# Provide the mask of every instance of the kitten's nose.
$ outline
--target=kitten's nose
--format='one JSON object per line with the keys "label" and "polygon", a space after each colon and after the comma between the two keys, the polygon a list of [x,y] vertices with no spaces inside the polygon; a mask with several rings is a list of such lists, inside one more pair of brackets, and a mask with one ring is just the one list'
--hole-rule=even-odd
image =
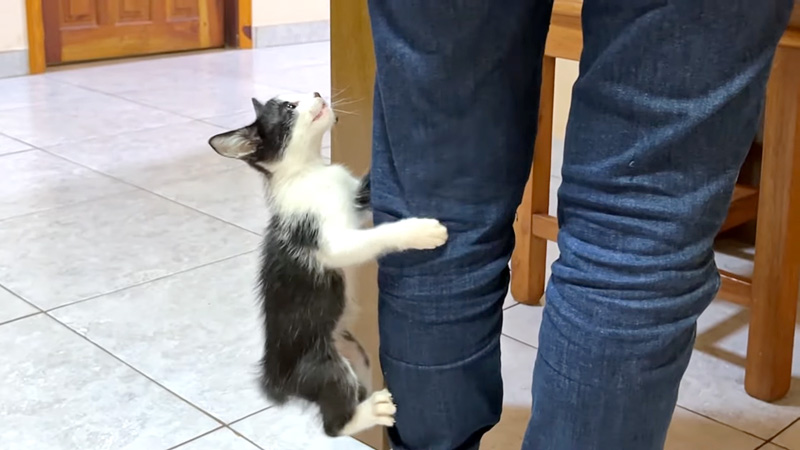
{"label": "kitten's nose", "polygon": [[320,98],[322,97],[320,93],[316,92],[313,93],[313,94],[315,98]]}

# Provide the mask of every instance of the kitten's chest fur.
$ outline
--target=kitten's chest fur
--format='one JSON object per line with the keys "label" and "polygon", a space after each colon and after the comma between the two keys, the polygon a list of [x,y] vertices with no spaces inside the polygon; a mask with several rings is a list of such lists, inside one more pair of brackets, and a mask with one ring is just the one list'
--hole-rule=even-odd
{"label": "kitten's chest fur", "polygon": [[339,166],[322,166],[283,180],[273,180],[270,184],[270,203],[273,214],[264,239],[261,279],[261,287],[267,334],[267,358],[272,359],[271,369],[296,367],[300,359],[312,353],[312,349],[331,347],[334,336],[341,331],[353,314],[354,304],[351,293],[352,271],[325,268],[317,259],[320,246],[324,244],[321,229],[328,227],[357,227],[360,221],[354,202],[359,182],[345,169]]}

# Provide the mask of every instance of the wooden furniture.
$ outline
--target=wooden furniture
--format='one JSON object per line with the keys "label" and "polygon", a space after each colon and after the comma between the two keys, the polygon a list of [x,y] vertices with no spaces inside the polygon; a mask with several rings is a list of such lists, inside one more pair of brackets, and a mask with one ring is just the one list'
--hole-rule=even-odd
{"label": "wooden furniture", "polygon": [[[331,0],[331,71],[332,93],[334,99],[347,99],[347,109],[354,114],[341,114],[332,132],[331,158],[332,162],[344,164],[357,174],[365,173],[370,166],[372,137],[372,108],[375,65],[371,30],[366,0],[336,1]],[[377,265],[371,264],[359,270],[355,295],[359,302],[359,316],[353,332],[368,352],[372,362],[373,386],[378,387],[383,385],[378,356],[377,289]],[[390,450],[389,442],[383,428],[373,428],[355,437],[375,449]]]}
{"label": "wooden furniture", "polygon": [[[751,396],[767,401],[781,399],[790,389],[793,341],[800,280],[800,5],[797,0],[789,29],[783,37],[776,54],[767,92],[761,178],[760,187],[737,186],[723,231],[757,218],[753,278],[749,279],[723,270],[720,298],[750,307],[750,319],[745,388]],[[581,0],[556,0],[544,58],[538,133],[531,174],[515,224],[517,243],[512,260],[512,294],[516,300],[528,304],[538,304],[544,292],[547,241],[556,241],[558,230],[557,219],[548,214],[549,206],[555,67],[556,58],[579,60],[582,51]]]}
{"label": "wooden furniture", "polygon": [[217,0],[175,0],[166,2],[150,0],[118,1],[92,1],[42,0],[42,8],[45,37],[45,55],[48,66],[60,63],[186,50],[204,49],[224,46],[223,28],[224,19],[222,2]]}

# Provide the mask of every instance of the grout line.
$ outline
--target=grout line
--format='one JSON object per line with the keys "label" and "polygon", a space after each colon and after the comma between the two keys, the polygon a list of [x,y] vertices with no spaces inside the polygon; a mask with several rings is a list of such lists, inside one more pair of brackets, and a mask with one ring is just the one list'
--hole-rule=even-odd
{"label": "grout line", "polygon": [[[174,204],[198,213],[202,215],[224,223],[234,227],[240,230],[259,237],[264,236],[260,233],[257,233],[231,222],[201,210],[177,201],[156,192],[146,187],[140,186],[133,183],[85,165],[82,163],[74,161],[62,156],[51,152],[47,150],[40,149],[49,154],[67,161],[121,183],[150,194]],[[232,168],[217,172],[211,173],[193,178],[189,178],[181,181],[191,180],[207,176],[220,174],[236,169]],[[103,198],[112,197],[117,194],[111,194]],[[161,184],[161,186],[169,185],[170,183]],[[86,200],[88,202],[94,200]],[[124,192],[119,195],[124,195]]]}
{"label": "grout line", "polygon": [[766,443],[767,443],[783,448],[785,448],[773,442],[774,438],[775,439],[785,432],[790,428],[796,424],[800,424],[800,418],[797,418],[792,422],[788,425],[779,431],[774,435],[768,439]]}
{"label": "grout line", "polygon": [[737,428],[734,426],[723,422],[719,420],[699,412],[693,410],[678,404],[676,404],[676,408],[680,408],[684,410],[724,426],[728,428],[745,434],[765,442],[763,443],[769,443],[769,440],[765,440],[764,438],[753,433],[748,431]]}
{"label": "grout line", "polygon": [[521,340],[511,336],[505,333],[501,333],[501,337],[502,336],[512,340],[524,345],[530,348],[535,349],[538,351],[538,347],[525,342]]}
{"label": "grout line", "polygon": [[[0,136],[4,137],[9,139],[32,147],[32,144],[31,144],[16,137],[9,135],[5,133],[0,133]],[[31,150],[29,149],[24,149],[26,150],[22,150],[9,153],[5,153],[7,154],[20,153],[18,152],[24,151]],[[17,108],[13,108],[11,109],[15,109]]]}
{"label": "grout line", "polygon": [[505,311],[510,310],[510,309],[520,305],[520,303],[515,301],[515,303],[506,307],[502,308],[504,312]]}
{"label": "grout line", "polygon": [[190,439],[168,448],[167,450],[174,450],[182,446],[200,439],[213,433],[226,428],[227,427],[221,426],[201,434],[194,437]]}
{"label": "grout line", "polygon": [[229,427],[231,427],[230,426],[238,423],[250,418],[254,416],[270,409],[276,406],[277,405],[271,405],[266,407],[237,419],[225,425]]}
{"label": "grout line", "polygon": [[263,447],[262,447],[248,437],[246,436],[234,429],[229,426],[225,426],[225,428],[229,430],[235,434],[237,436],[243,439],[251,444],[260,450],[264,450]]}
{"label": "grout line", "polygon": [[184,269],[154,278],[111,290],[106,292],[94,295],[65,304],[60,305],[46,310],[39,308],[44,313],[49,314],[54,311],[86,302],[105,296],[121,292],[133,288],[141,286],[165,279],[173,276],[182,274],[239,257],[256,252],[258,250],[255,249],[229,256],[199,265]]}
{"label": "grout line", "polygon": [[143,372],[113,353],[92,340],[89,337],[82,334],[60,321],[55,317],[46,312],[45,315],[68,330],[86,341],[114,359],[123,364],[132,370],[176,397],[218,423],[224,427],[225,423],[220,419],[196,405],[192,402],[168,388],[153,378]]}
{"label": "grout line", "polygon": [[[34,147],[30,147],[32,148],[23,149],[5,153],[1,154],[0,153],[0,158],[8,156],[15,155],[22,153],[29,152],[34,150],[38,150],[38,149]],[[30,144],[25,143],[25,144],[30,146]]]}
{"label": "grout line", "polygon": [[[0,218],[0,223],[16,219],[23,218],[43,213],[48,213],[75,206],[78,206],[97,201],[107,200],[116,196],[129,194],[134,192],[138,189],[144,191],[135,186],[132,186],[137,189],[124,190],[119,192],[108,194],[103,194],[97,197],[51,207],[42,209],[4,218]],[[110,178],[102,173],[100,174],[106,177]]]}
{"label": "grout line", "polygon": [[23,319],[30,318],[36,316],[40,314],[44,314],[44,311],[39,310],[39,311],[29,314],[24,315],[19,317],[2,322],[0,322],[0,326],[6,325]]}

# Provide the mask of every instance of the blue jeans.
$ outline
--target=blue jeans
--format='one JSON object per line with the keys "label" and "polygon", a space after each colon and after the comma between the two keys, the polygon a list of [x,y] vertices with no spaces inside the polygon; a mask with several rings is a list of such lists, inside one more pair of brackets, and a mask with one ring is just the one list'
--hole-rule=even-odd
{"label": "blue jeans", "polygon": [[[711,243],[724,220],[737,174],[756,131],[772,56],[792,9],[792,0],[584,0],[583,21],[585,45],[568,121],[558,212],[560,257],[552,268],[533,379],[532,415],[524,441],[523,450],[654,450],[663,448],[678,389],[691,354],[697,320],[720,286]],[[372,191],[376,223],[414,216],[438,218],[449,227],[451,239],[441,250],[390,255],[381,260],[379,269],[381,361],[388,385],[398,404],[397,426],[389,432],[396,450],[477,449],[482,435],[500,420],[503,393],[500,366],[501,308],[509,280],[508,260],[514,245],[512,222],[529,172],[536,129],[542,54],[553,4],[546,0],[369,0],[378,72],[375,85]]]}

